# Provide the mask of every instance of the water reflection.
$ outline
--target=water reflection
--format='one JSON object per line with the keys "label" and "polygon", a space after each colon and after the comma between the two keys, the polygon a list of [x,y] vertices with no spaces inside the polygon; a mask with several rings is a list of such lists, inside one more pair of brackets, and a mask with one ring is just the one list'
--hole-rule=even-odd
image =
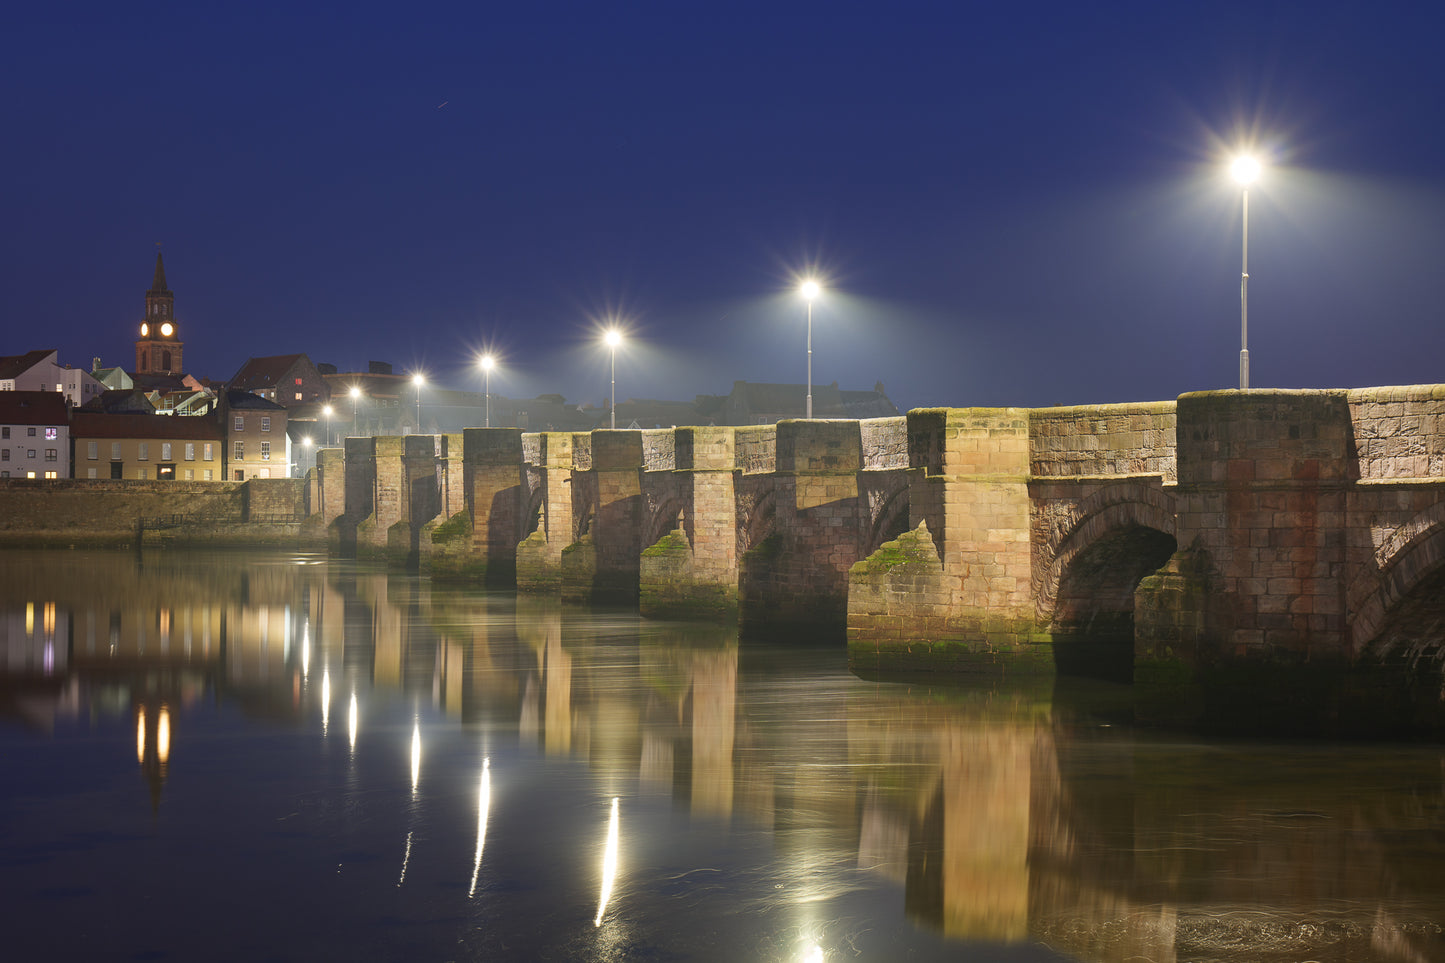
{"label": "water reflection", "polygon": [[[621,958],[641,944],[680,957],[705,932],[746,959],[886,958],[901,945],[918,957],[955,955],[962,941],[1013,947],[1033,960],[1418,960],[1443,958],[1445,784],[1439,747],[1208,743],[1171,740],[1102,724],[1080,699],[1050,690],[969,691],[863,682],[844,672],[839,654],[742,646],[726,628],[671,625],[452,588],[358,567],[274,557],[0,553],[0,711],[32,733],[122,727],[113,749],[132,775],[139,764],[157,815],[173,765],[296,835],[270,858],[328,866],[356,915],[335,921],[372,935],[373,916],[415,914],[436,930],[436,946],[468,943],[458,958],[538,954]],[[172,735],[196,734],[221,712],[240,715],[242,741],[281,731],[317,738],[251,767],[288,786],[279,804],[212,761],[223,743],[171,754]],[[325,745],[334,687],[346,694],[347,744],[334,765]],[[621,797],[628,799],[627,899],[617,901]],[[595,804],[611,799],[598,880]],[[590,921],[594,943],[565,943],[566,921]],[[423,910],[455,896],[464,925]],[[400,908],[376,902],[382,888],[428,902]],[[493,794],[490,764],[505,757],[506,779]],[[423,739],[427,755],[427,794],[419,794]],[[366,702],[368,739],[359,741],[361,702]],[[409,766],[395,749],[410,736]]]}

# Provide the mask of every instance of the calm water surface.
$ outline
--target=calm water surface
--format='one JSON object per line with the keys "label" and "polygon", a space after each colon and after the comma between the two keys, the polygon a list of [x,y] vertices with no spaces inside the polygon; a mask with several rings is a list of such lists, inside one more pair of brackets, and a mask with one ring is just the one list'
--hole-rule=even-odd
{"label": "calm water surface", "polygon": [[1439,746],[1210,742],[1132,731],[1085,691],[984,690],[869,682],[848,674],[843,652],[740,645],[733,630],[658,622],[433,584],[358,563],[284,554],[0,552],[0,921],[8,960],[576,960],[1445,961],[1445,755]]}

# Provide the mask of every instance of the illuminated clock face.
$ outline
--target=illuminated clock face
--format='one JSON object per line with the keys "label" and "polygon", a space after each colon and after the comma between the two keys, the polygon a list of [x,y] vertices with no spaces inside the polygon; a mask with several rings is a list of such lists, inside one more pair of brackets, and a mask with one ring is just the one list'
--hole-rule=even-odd
{"label": "illuminated clock face", "polygon": [[142,337],[148,336],[149,331],[149,327],[147,323],[142,323],[140,327],[140,333]]}
{"label": "illuminated clock face", "polygon": [[173,332],[173,328],[172,323],[166,322],[161,325],[160,329],[162,336],[169,337]]}

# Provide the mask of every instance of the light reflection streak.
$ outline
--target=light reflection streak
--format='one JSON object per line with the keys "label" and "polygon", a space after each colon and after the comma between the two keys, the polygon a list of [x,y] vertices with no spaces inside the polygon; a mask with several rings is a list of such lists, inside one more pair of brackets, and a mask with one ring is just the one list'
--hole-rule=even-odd
{"label": "light reflection streak", "polygon": [[608,903],[611,896],[618,866],[619,810],[619,797],[612,797],[608,834],[602,869],[602,887],[599,907],[594,926],[600,926]]}
{"label": "light reflection streak", "polygon": [[355,691],[351,696],[348,715],[349,737],[349,742],[350,748],[354,750],[356,743],[358,723],[358,707]]}
{"label": "light reflection streak", "polygon": [[146,721],[144,708],[139,708],[137,716],[137,751],[138,763],[143,764],[145,756],[145,747]]}
{"label": "light reflection streak", "polygon": [[330,687],[329,669],[323,673],[323,679],[321,691],[323,735],[327,735],[329,719]]}
{"label": "light reflection streak", "polygon": [[303,624],[303,633],[301,645],[302,669],[303,678],[307,678],[309,674],[310,650],[311,649],[309,637],[309,624]]}
{"label": "light reflection streak", "polygon": [[418,722],[414,723],[411,746],[411,786],[414,798],[418,790],[421,756],[421,741]]}
{"label": "light reflection streak", "polygon": [[407,838],[403,863],[400,876],[397,886],[399,889],[404,882],[412,846],[413,832],[409,832]]}
{"label": "light reflection streak", "polygon": [[163,766],[168,762],[170,747],[170,720],[168,708],[163,705],[159,712],[157,727],[157,754],[158,760]]}
{"label": "light reflection streak", "polygon": [[484,759],[479,792],[479,821],[476,852],[474,862],[474,870],[468,895],[471,898],[475,892],[482,858],[487,826],[490,801],[490,784],[489,759]]}

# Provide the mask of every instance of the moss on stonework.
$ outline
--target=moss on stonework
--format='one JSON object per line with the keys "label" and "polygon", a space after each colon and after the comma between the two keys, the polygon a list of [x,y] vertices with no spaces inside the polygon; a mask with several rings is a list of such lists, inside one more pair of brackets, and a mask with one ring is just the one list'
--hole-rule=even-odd
{"label": "moss on stonework", "polygon": [[912,563],[925,563],[935,567],[939,565],[938,554],[925,524],[921,522],[918,528],[902,534],[896,539],[883,543],[874,553],[852,565],[849,570],[850,577],[879,573],[887,573],[897,566]]}
{"label": "moss on stonework", "polygon": [[472,532],[472,519],[469,511],[463,509],[433,529],[431,533],[431,539],[433,543],[443,543],[467,537]]}
{"label": "moss on stonework", "polygon": [[646,549],[641,553],[644,558],[665,556],[681,552],[691,552],[691,546],[684,532],[676,529],[659,539],[660,540]]}

